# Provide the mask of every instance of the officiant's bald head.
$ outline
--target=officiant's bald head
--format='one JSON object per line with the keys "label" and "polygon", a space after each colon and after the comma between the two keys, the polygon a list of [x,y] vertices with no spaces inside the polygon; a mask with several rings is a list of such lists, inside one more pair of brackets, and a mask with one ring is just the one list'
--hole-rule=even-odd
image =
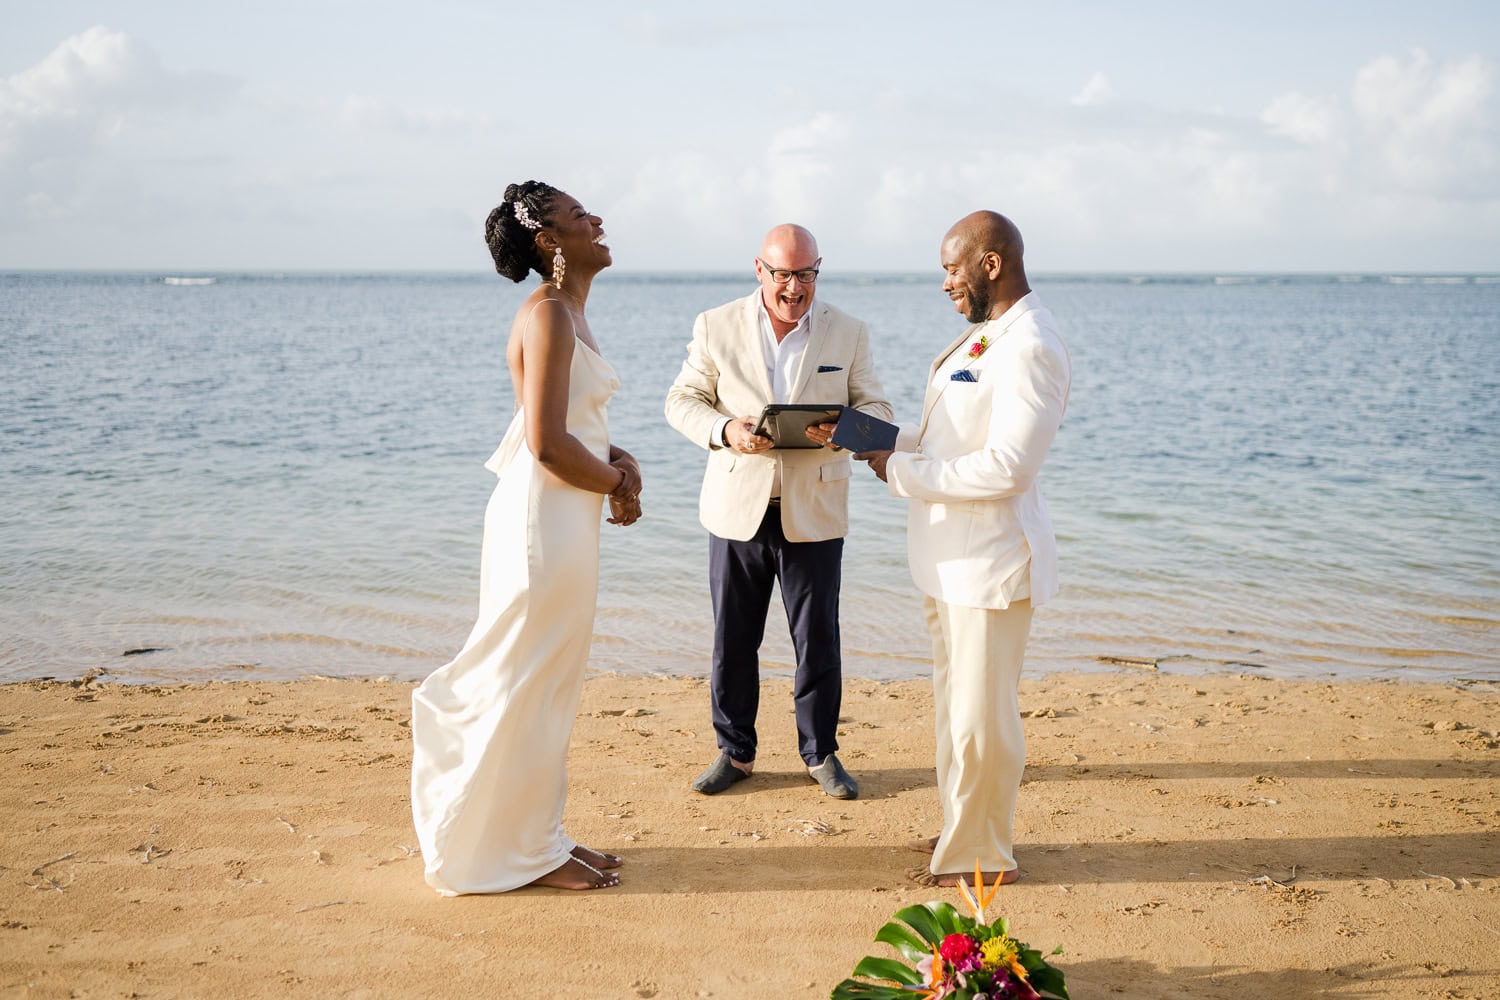
{"label": "officiant's bald head", "polygon": [[766,234],[759,256],[754,260],[757,279],[762,287],[762,300],[779,340],[793,329],[811,308],[821,259],[816,240],[811,232],[800,225],[786,223],[774,227]]}

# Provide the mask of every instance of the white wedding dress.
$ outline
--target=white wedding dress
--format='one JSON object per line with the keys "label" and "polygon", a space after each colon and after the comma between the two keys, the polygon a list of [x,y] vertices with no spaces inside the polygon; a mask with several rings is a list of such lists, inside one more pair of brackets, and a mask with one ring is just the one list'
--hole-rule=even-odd
{"label": "white wedding dress", "polygon": [[[503,892],[525,885],[565,863],[576,844],[561,828],[567,787],[566,755],[590,650],[596,603],[602,495],[574,488],[540,467],[525,444],[525,412],[518,408],[499,448],[485,466],[500,477],[485,514],[479,616],[465,645],[454,660],[431,674],[413,693],[412,808],[428,883],[444,895]],[[609,460],[606,405],[620,384],[611,367],[582,341],[576,342],[570,367],[567,430],[603,461]]]}

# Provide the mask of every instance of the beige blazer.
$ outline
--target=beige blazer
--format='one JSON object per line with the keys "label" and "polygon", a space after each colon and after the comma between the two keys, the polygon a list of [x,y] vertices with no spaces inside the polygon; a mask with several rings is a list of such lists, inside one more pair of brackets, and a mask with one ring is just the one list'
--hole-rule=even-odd
{"label": "beige blazer", "polygon": [[[711,438],[720,418],[758,415],[773,398],[758,319],[760,289],[750,295],[698,315],[686,359],[665,400],[665,414],[670,425],[710,453],[700,495],[700,522],[713,534],[732,540],[748,540],[758,530],[767,510],[778,465],[780,470],[782,528],[788,541],[819,541],[847,535],[848,482],[851,470],[850,454],[826,449],[779,449],[757,455],[743,455]],[[788,402],[849,405],[888,421],[893,412],[875,373],[867,325],[815,297],[809,339]]]}
{"label": "beige blazer", "polygon": [[[1011,599],[1003,584],[1030,560],[1029,583],[1032,605],[1041,605],[1058,590],[1057,553],[1053,527],[1036,479],[1065,414],[1071,383],[1070,360],[1051,314],[1031,292],[997,319],[970,328],[939,355],[930,368],[921,424],[917,429],[904,429],[886,468],[891,494],[911,499],[908,523],[909,562],[914,581],[923,592],[947,603],[980,608],[1005,608]],[[963,360],[976,382],[944,380],[934,386],[933,377],[955,351],[965,353],[984,335],[991,345],[977,358]]]}

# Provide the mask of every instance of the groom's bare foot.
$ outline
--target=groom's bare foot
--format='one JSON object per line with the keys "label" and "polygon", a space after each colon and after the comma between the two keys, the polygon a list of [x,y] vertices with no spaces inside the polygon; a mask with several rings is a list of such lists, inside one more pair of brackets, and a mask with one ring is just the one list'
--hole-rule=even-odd
{"label": "groom's bare foot", "polygon": [[[931,872],[928,868],[919,866],[906,870],[908,879],[922,885],[932,887],[955,887],[961,883],[972,887],[974,873],[949,873],[939,874]],[[1018,880],[1020,874],[1017,868],[1002,873],[988,872],[979,872],[986,886],[994,885],[998,873],[1000,884],[1011,884]]]}
{"label": "groom's bare foot", "polygon": [[529,885],[571,890],[588,890],[614,887],[619,885],[619,876],[613,872],[602,871],[583,861],[573,858],[554,870],[532,881]]}
{"label": "groom's bare foot", "polygon": [[931,854],[935,851],[935,847],[939,839],[938,835],[929,837],[916,838],[905,841],[905,847],[909,850],[920,853]]}
{"label": "groom's bare foot", "polygon": [[570,853],[572,857],[600,870],[609,870],[621,867],[623,859],[618,856],[597,851],[580,844],[574,847]]}

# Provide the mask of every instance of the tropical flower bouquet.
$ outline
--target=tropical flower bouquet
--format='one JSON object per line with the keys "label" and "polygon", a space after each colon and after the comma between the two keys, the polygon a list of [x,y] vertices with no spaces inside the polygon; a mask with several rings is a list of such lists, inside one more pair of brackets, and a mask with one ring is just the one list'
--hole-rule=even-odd
{"label": "tropical flower bouquet", "polygon": [[[868,956],[857,964],[851,975],[832,990],[831,1000],[1041,1000],[1048,997],[1069,1000],[1062,972],[1049,965],[1040,952],[1011,937],[1006,919],[985,920],[985,908],[999,889],[999,876],[987,892],[976,864],[974,890],[960,881],[959,890],[975,917],[964,916],[946,902],[929,902],[900,909],[877,933],[874,940],[892,945],[912,966],[895,959]],[[1061,945],[1050,954],[1062,953]]]}

